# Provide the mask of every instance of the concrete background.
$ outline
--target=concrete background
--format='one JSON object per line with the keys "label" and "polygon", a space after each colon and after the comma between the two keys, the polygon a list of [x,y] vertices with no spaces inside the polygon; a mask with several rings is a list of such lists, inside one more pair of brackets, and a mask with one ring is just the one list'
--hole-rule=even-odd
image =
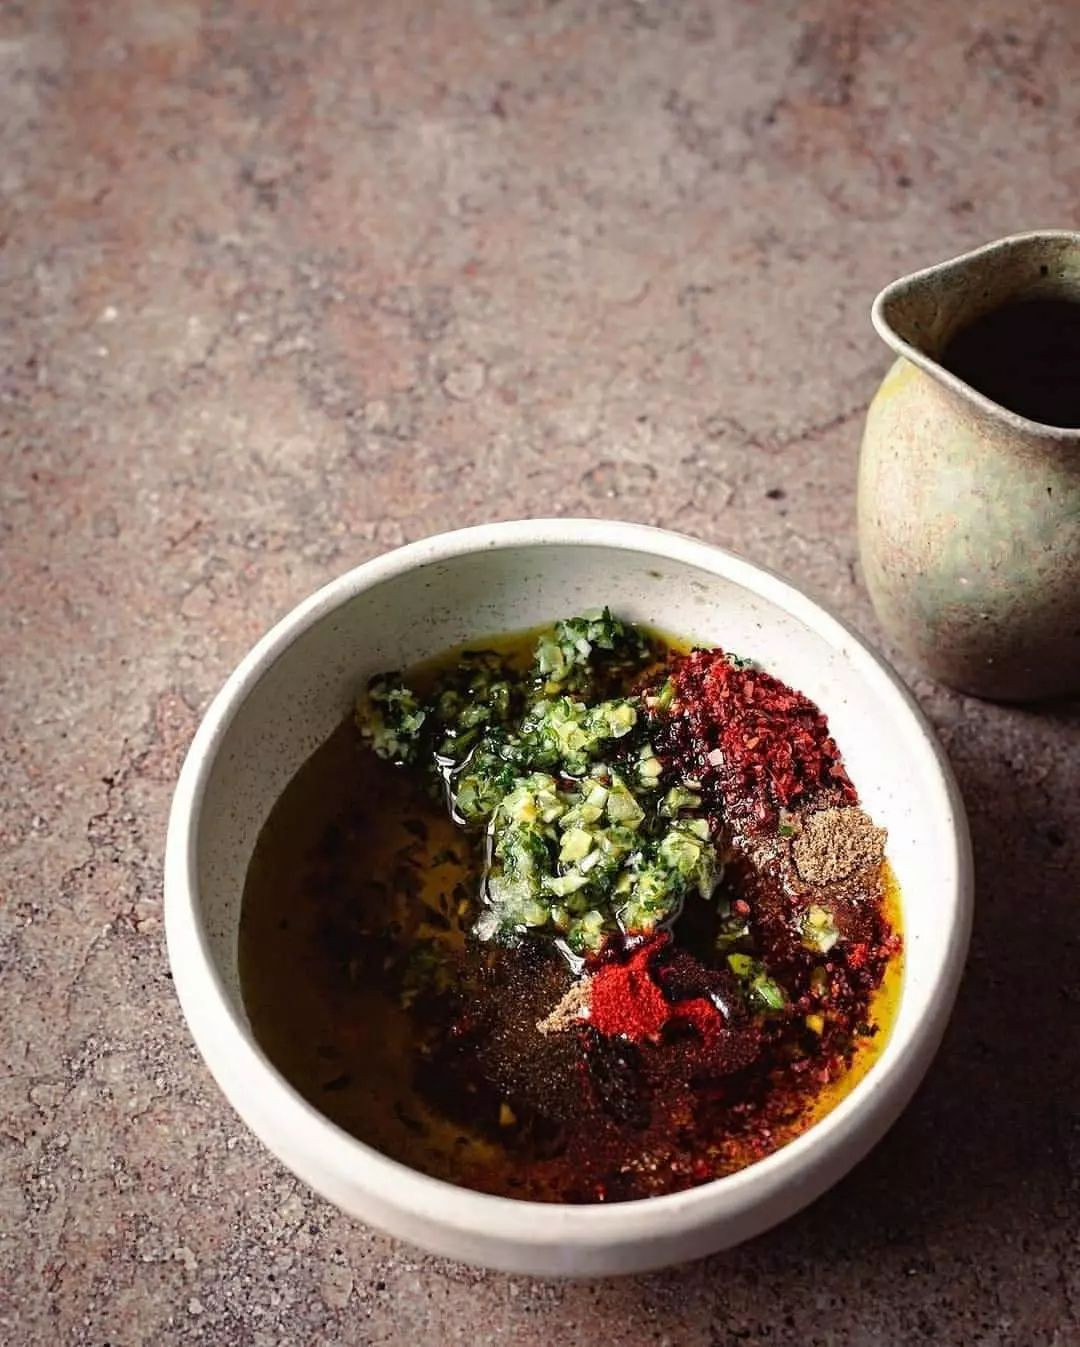
{"label": "concrete background", "polygon": [[323,580],[399,542],[459,524],[528,514],[580,513],[675,525],[790,573],[876,637],[854,559],[853,482],[861,415],[888,359],[867,322],[871,296],[896,275],[1020,227],[1076,225],[1080,191],[1080,4],[617,0],[24,2],[0,9],[1,714],[0,1336],[12,1344],[712,1344],[1068,1344],[1080,1342],[1077,900],[1080,720],[1075,706],[1037,712],[980,705],[905,673],[949,747],[971,811],[981,887],[971,963],[953,1026],[924,1090],[874,1156],[814,1208],[763,1240],[694,1267],[621,1283],[547,1284],[486,1274],[421,1256],[341,1217],[295,1182],[245,1133],[199,1064],[173,997],[162,943],[160,859],[171,785],[200,712],[239,656],[267,625]]}

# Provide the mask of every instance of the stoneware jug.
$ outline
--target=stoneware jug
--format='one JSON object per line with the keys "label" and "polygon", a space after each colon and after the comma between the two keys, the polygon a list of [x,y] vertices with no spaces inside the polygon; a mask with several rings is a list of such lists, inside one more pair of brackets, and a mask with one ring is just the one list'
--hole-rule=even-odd
{"label": "stoneware jug", "polygon": [[[931,676],[958,689],[996,700],[1025,700],[1080,692],[1080,424],[1048,424],[1016,409],[1025,399],[1011,395],[1024,356],[1037,349],[1060,367],[1063,348],[1059,334],[1039,331],[1045,313],[1062,320],[1080,338],[1080,232],[1042,231],[1011,236],[894,282],[880,293],[871,310],[875,329],[898,356],[869,407],[860,460],[858,503],[860,553],[866,583],[882,626]],[[956,334],[987,330],[996,328],[998,385],[947,369],[941,358],[957,350]],[[1059,386],[1080,396],[1080,370],[1075,381],[1058,367]],[[1014,353],[1002,348],[1001,338],[1027,344]],[[1035,387],[1042,355],[1027,364]]]}

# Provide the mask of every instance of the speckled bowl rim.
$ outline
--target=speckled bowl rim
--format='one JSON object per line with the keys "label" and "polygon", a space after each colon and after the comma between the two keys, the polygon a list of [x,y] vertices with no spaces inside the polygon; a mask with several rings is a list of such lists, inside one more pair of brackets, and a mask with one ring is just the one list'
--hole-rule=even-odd
{"label": "speckled bowl rim", "polygon": [[[276,1132],[284,1126],[310,1161],[305,1174],[294,1160],[279,1157],[308,1182],[328,1195],[334,1174],[357,1181],[381,1202],[445,1229],[541,1249],[633,1245],[701,1230],[783,1197],[784,1219],[827,1187],[812,1178],[832,1158],[838,1177],[866,1154],[901,1113],[932,1060],[956,996],[969,941],[973,899],[972,857],[965,810],[954,776],[932,729],[899,677],[854,630],[784,578],[727,550],[678,533],[641,525],[591,519],[533,519],[486,524],[428,537],[368,561],[334,580],[300,603],[251,649],[213,700],[192,742],[178,781],[169,819],[165,864],[165,925],[174,985],[197,1046],[223,1092],[249,1127],[270,1145],[252,1115],[274,1109]],[[349,1135],[307,1102],[270,1063],[233,1007],[214,965],[198,906],[197,849],[201,807],[216,755],[239,708],[269,668],[302,633],[361,592],[407,571],[475,552],[540,545],[603,547],[649,555],[712,572],[775,604],[839,649],[894,716],[905,722],[911,750],[931,771],[940,807],[950,821],[951,853],[939,858],[952,880],[951,929],[925,1011],[900,1042],[895,1030],[880,1061],[831,1112],[778,1151],[739,1172],[682,1192],[606,1205],[548,1204],[475,1192],[413,1170]],[[249,1106],[255,1094],[263,1095],[263,1108]]]}

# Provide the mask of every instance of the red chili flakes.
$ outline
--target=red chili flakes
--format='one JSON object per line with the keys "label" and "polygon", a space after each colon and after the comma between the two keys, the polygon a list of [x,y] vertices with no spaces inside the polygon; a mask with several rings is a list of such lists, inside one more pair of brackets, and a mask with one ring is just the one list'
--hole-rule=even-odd
{"label": "red chili flakes", "polygon": [[678,761],[693,762],[705,785],[717,793],[728,817],[756,828],[775,828],[781,808],[808,800],[817,793],[828,792],[837,803],[856,803],[857,797],[823,715],[811,701],[767,673],[754,668],[736,666],[723,651],[714,648],[676,659],[672,672],[677,700],[658,737],[658,748]]}

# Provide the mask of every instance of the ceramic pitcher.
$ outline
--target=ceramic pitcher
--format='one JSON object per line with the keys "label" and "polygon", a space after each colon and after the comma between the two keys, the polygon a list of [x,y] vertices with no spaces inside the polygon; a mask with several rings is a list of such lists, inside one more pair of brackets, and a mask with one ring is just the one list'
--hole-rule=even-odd
{"label": "ceramic pitcher", "polygon": [[1002,306],[1030,299],[1080,301],[1080,232],[1044,231],[1012,236],[894,282],[877,297],[872,310],[873,326],[898,356],[869,407],[859,468],[859,541],[863,573],[879,619],[889,634],[935,678],[956,688],[996,700],[1023,700],[1080,692],[1080,428],[1043,424],[994,401],[940,363],[955,334]]}

